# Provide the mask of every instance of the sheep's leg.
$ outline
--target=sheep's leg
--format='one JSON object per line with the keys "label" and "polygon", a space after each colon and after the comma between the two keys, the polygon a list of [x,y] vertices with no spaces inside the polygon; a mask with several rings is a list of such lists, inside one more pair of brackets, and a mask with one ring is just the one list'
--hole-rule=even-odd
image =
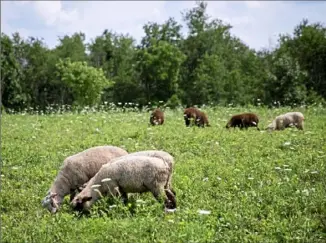
{"label": "sheep's leg", "polygon": [[190,126],[190,122],[189,119],[185,118],[185,123],[186,127],[189,127]]}
{"label": "sheep's leg", "polygon": [[176,205],[176,201],[175,194],[172,190],[166,189],[165,192],[167,198],[165,200],[165,207],[169,209],[173,209],[177,207]]}
{"label": "sheep's leg", "polygon": [[164,201],[165,203],[168,199],[164,192],[165,191],[164,188],[158,187],[160,188],[155,188],[151,190],[152,193],[156,200],[160,203],[162,203]]}
{"label": "sheep's leg", "polygon": [[128,196],[126,192],[124,191],[123,190],[120,186],[119,188],[120,194],[121,194],[121,198],[124,204],[127,204],[128,202]]}

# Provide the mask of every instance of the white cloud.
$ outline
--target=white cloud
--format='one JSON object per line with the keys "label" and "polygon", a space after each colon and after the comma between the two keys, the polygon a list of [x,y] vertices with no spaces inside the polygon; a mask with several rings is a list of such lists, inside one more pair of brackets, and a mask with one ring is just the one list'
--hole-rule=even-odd
{"label": "white cloud", "polygon": [[245,1],[245,4],[250,8],[257,8],[261,7],[261,2],[257,1]]}
{"label": "white cloud", "polygon": [[35,9],[37,14],[45,21],[46,25],[61,25],[70,24],[78,20],[79,17],[76,9],[72,11],[67,11],[63,9],[61,1],[36,1],[31,3],[35,6]]}
{"label": "white cloud", "polygon": [[[173,16],[177,21],[181,21],[181,11],[195,7],[195,1],[98,1],[73,1],[69,2],[63,1],[27,1],[25,2],[1,2],[2,9],[1,22],[2,31],[9,33],[20,30],[26,34],[44,38],[50,47],[54,47],[58,35],[70,34],[81,31],[86,34],[87,41],[102,33],[106,29],[115,31],[119,33],[128,33],[139,41],[143,34],[142,26],[149,21],[161,23]],[[231,32],[253,48],[259,49],[276,43],[278,33],[292,33],[293,29],[303,18],[307,18],[312,22],[321,21],[326,23],[326,2],[285,2],[251,1],[208,1],[207,13],[214,18],[218,18],[233,25]]]}

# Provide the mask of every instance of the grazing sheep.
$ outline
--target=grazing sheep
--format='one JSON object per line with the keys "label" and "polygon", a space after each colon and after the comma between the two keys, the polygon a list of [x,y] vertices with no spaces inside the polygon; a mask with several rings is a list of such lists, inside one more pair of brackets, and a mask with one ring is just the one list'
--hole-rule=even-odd
{"label": "grazing sheep", "polygon": [[150,124],[154,126],[155,125],[163,125],[164,121],[164,113],[158,108],[156,109],[151,113],[150,118]]}
{"label": "grazing sheep", "polygon": [[42,206],[50,211],[50,212],[55,213],[57,212],[63,200],[66,195],[70,194],[70,201],[74,198],[76,189],[81,191],[85,186],[87,182],[100,170],[101,166],[112,161],[115,158],[128,154],[128,152],[121,148],[114,146],[96,146],[83,151],[74,155],[70,156],[65,159],[62,167],[56,178],[44,199],[42,201]]}
{"label": "grazing sheep", "polygon": [[167,208],[176,208],[176,202],[175,195],[170,191],[169,184],[171,175],[169,165],[162,159],[145,156],[132,156],[128,155],[117,159],[114,163],[110,163],[102,166],[98,173],[91,179],[87,185],[71,202],[72,207],[76,210],[89,210],[92,204],[98,200],[102,196],[121,196],[124,201],[128,199],[127,193],[138,193],[151,192],[155,198],[159,201],[161,196],[164,198],[164,203]]}
{"label": "grazing sheep", "polygon": [[267,130],[283,130],[286,128],[290,127],[291,125],[297,127],[297,129],[302,130],[304,129],[304,115],[300,112],[290,112],[283,114],[276,117],[271,124],[268,125]]}
{"label": "grazing sheep", "polygon": [[253,113],[241,113],[243,114],[239,114],[232,116],[228,123],[226,124],[226,128],[234,127],[234,128],[238,127],[241,129],[246,128],[244,129],[248,129],[248,127],[256,127],[258,131],[260,130],[258,127],[259,119],[257,115]]}
{"label": "grazing sheep", "polygon": [[[169,165],[170,171],[170,175],[172,175],[173,172],[174,160],[173,156],[167,152],[160,150],[146,150],[144,151],[140,151],[131,153],[123,157],[130,156],[143,156],[154,157],[162,159]],[[169,177],[169,187],[173,194],[176,195],[176,194],[171,185],[172,183],[172,176]],[[122,158],[120,157],[115,160]]]}
{"label": "grazing sheep", "polygon": [[185,124],[188,128],[191,124],[191,120],[193,120],[193,123],[199,127],[204,127],[205,125],[209,127],[210,125],[206,114],[198,109],[194,107],[189,107],[184,110],[184,116]]}
{"label": "grazing sheep", "polygon": [[[143,150],[145,151],[141,151],[130,153],[126,155],[113,159],[110,163],[114,163],[115,161],[125,157],[128,156],[142,156],[155,157],[161,159],[167,163],[170,169],[170,174],[171,176],[173,172],[174,163],[174,159],[172,155],[167,152],[160,150]],[[176,194],[171,185],[172,183],[172,176],[169,179],[169,187],[174,195],[176,195]],[[86,187],[87,183],[84,184],[84,185],[79,188],[79,192],[83,190]]]}

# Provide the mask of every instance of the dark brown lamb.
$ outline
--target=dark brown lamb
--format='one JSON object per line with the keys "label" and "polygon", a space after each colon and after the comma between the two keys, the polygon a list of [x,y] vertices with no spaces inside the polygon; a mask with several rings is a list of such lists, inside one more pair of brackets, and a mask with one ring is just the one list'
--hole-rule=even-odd
{"label": "dark brown lamb", "polygon": [[158,108],[156,109],[151,113],[150,118],[150,124],[154,126],[155,125],[163,125],[164,121],[164,113]]}
{"label": "dark brown lamb", "polygon": [[248,129],[248,127],[256,127],[258,131],[260,130],[258,127],[259,119],[257,115],[253,113],[241,113],[243,114],[239,114],[232,116],[226,126],[227,129],[231,127],[238,127],[242,130],[243,128]]}
{"label": "dark brown lamb", "polygon": [[184,116],[185,124],[188,128],[191,124],[191,121],[193,121],[192,123],[199,127],[204,127],[205,125],[209,127],[210,125],[206,114],[198,109],[194,107],[189,107],[184,110]]}

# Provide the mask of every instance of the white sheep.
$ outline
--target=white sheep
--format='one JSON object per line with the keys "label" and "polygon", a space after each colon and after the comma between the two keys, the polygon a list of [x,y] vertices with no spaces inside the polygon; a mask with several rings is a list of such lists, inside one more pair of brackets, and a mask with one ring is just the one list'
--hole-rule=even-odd
{"label": "white sheep", "polygon": [[292,125],[296,127],[300,130],[303,130],[304,128],[304,115],[300,112],[290,112],[283,114],[276,117],[271,124],[268,125],[267,130],[283,130],[286,128],[291,126]]}
{"label": "white sheep", "polygon": [[176,208],[176,201],[175,196],[171,191],[169,187],[170,177],[171,177],[169,165],[161,159],[153,157],[137,155],[139,156],[128,155],[117,159],[114,163],[110,163],[102,166],[98,173],[88,182],[86,187],[72,200],[71,204],[74,209],[79,210],[89,210],[92,204],[98,200],[102,196],[121,196],[126,201],[128,197],[127,193],[138,193],[151,192],[158,201],[163,197],[166,208]]}
{"label": "white sheep", "polygon": [[55,213],[57,212],[65,196],[70,194],[70,202],[76,194],[76,190],[81,191],[83,186],[100,170],[101,166],[112,161],[115,158],[128,154],[128,152],[121,148],[114,146],[96,146],[83,151],[74,155],[67,157],[64,161],[63,165],[60,170],[51,187],[42,201],[42,206],[50,211],[50,212]]}
{"label": "white sheep", "polygon": [[[172,155],[167,152],[160,150],[143,150],[145,151],[141,151],[130,153],[121,157],[118,157],[112,160],[111,163],[115,162],[118,159],[128,156],[145,156],[154,157],[162,159],[169,165],[170,169],[170,172],[171,176],[173,172],[174,160],[174,159]],[[169,179],[169,187],[173,194],[176,195],[176,193],[173,189],[171,185],[172,183],[172,176]],[[85,185],[79,187],[79,192],[83,190],[86,187],[87,183],[83,184]]]}
{"label": "white sheep", "polygon": [[[130,153],[127,155],[125,156],[146,156],[159,158],[161,159],[169,165],[170,171],[170,175],[172,175],[173,174],[174,160],[173,156],[167,152],[166,151],[158,150],[143,150],[145,151],[141,151]],[[175,196],[176,194],[171,185],[172,183],[172,176],[170,176],[169,181],[169,188],[172,192]],[[119,159],[121,158],[116,158]]]}

